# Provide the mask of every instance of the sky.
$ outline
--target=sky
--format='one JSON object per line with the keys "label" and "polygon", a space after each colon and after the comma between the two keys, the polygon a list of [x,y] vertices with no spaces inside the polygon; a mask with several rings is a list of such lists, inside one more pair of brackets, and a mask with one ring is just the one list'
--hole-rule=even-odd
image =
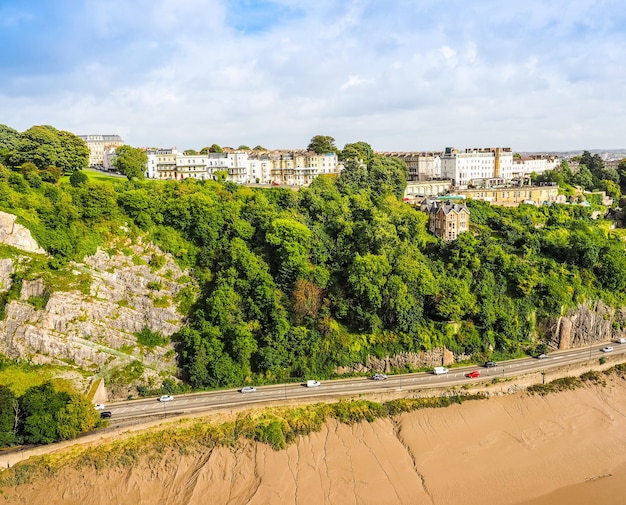
{"label": "sky", "polygon": [[350,142],[366,141],[377,151],[440,151],[445,148],[508,147],[520,152],[626,148],[626,3],[622,0],[85,0],[0,0],[0,122],[20,131],[42,123],[78,134],[119,134],[129,145],[200,150],[213,144],[232,147],[261,145],[270,149],[304,149],[315,135],[331,135],[339,148]]}

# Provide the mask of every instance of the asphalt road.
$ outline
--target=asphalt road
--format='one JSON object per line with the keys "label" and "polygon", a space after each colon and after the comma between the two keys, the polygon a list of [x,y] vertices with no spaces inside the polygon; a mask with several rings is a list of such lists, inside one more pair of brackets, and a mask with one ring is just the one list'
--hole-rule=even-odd
{"label": "asphalt road", "polygon": [[[424,372],[389,376],[386,380],[376,381],[366,377],[323,381],[319,387],[308,388],[304,384],[288,384],[264,386],[257,387],[256,392],[243,393],[236,389],[178,395],[170,402],[161,402],[156,398],[127,401],[106,405],[105,410],[112,412],[111,422],[117,423],[137,419],[157,418],[203,411],[219,410],[272,402],[278,402],[325,397],[337,397],[391,391],[437,388],[491,380],[497,377],[506,378],[601,358],[605,354],[626,354],[626,344],[602,343],[590,347],[549,353],[547,359],[525,358],[498,363],[497,367],[487,368],[475,365],[450,369],[448,374],[440,375]],[[479,378],[467,378],[466,373],[477,370],[481,373]],[[610,353],[604,353],[600,350],[606,346],[612,346],[614,350]]]}

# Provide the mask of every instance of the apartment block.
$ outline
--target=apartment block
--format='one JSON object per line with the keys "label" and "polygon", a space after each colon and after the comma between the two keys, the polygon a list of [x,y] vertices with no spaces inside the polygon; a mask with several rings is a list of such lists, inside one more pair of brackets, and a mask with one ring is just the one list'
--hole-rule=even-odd
{"label": "apartment block", "polygon": [[460,150],[447,146],[441,158],[441,177],[445,179],[451,179],[454,186],[462,188],[489,179],[503,183],[513,178],[513,154],[510,148],[485,148]]}
{"label": "apartment block", "polygon": [[90,152],[89,159],[89,167],[104,167],[105,163],[104,160],[105,152],[124,145],[123,139],[117,135],[108,135],[93,134],[89,135],[78,135],[78,137],[85,141]]}

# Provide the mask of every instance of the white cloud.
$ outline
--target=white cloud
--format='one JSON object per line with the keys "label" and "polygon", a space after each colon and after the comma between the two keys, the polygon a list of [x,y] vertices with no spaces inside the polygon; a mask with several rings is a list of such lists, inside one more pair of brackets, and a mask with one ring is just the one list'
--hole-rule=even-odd
{"label": "white cloud", "polygon": [[348,79],[348,80],[343,83],[340,88],[342,90],[346,90],[346,89],[365,84],[372,81],[365,79],[364,79],[357,75],[351,75]]}
{"label": "white cloud", "polygon": [[[248,20],[240,15],[237,27],[230,24],[229,10],[235,2],[223,0],[113,0],[105,5],[87,0],[81,8],[68,11],[67,41],[50,54],[69,53],[72,57],[42,73],[39,62],[18,71],[4,72],[8,77],[0,84],[0,109],[5,123],[20,130],[35,124],[50,124],[79,133],[120,133],[133,145],[200,147],[213,142],[224,145],[261,144],[271,147],[304,147],[315,133],[333,135],[338,145],[363,139],[380,150],[441,149],[446,146],[508,145],[517,150],[591,148],[595,145],[622,147],[622,118],[626,111],[626,85],[620,48],[626,46],[617,0],[597,4],[590,0],[510,3],[493,0],[453,1],[443,10],[438,2],[318,1],[275,0],[286,11],[264,13],[268,26],[239,27]],[[573,123],[591,128],[572,128]]]}

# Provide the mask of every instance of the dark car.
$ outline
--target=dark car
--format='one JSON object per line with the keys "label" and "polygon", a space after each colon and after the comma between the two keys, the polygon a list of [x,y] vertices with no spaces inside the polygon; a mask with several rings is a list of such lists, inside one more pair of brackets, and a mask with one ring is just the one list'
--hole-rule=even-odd
{"label": "dark car", "polygon": [[486,363],[485,361],[484,367],[488,368],[492,368],[497,367],[497,363],[493,361],[487,361]]}
{"label": "dark car", "polygon": [[105,418],[111,418],[112,414],[112,412],[110,411],[103,411],[101,412],[100,413],[100,417],[104,419]]}

